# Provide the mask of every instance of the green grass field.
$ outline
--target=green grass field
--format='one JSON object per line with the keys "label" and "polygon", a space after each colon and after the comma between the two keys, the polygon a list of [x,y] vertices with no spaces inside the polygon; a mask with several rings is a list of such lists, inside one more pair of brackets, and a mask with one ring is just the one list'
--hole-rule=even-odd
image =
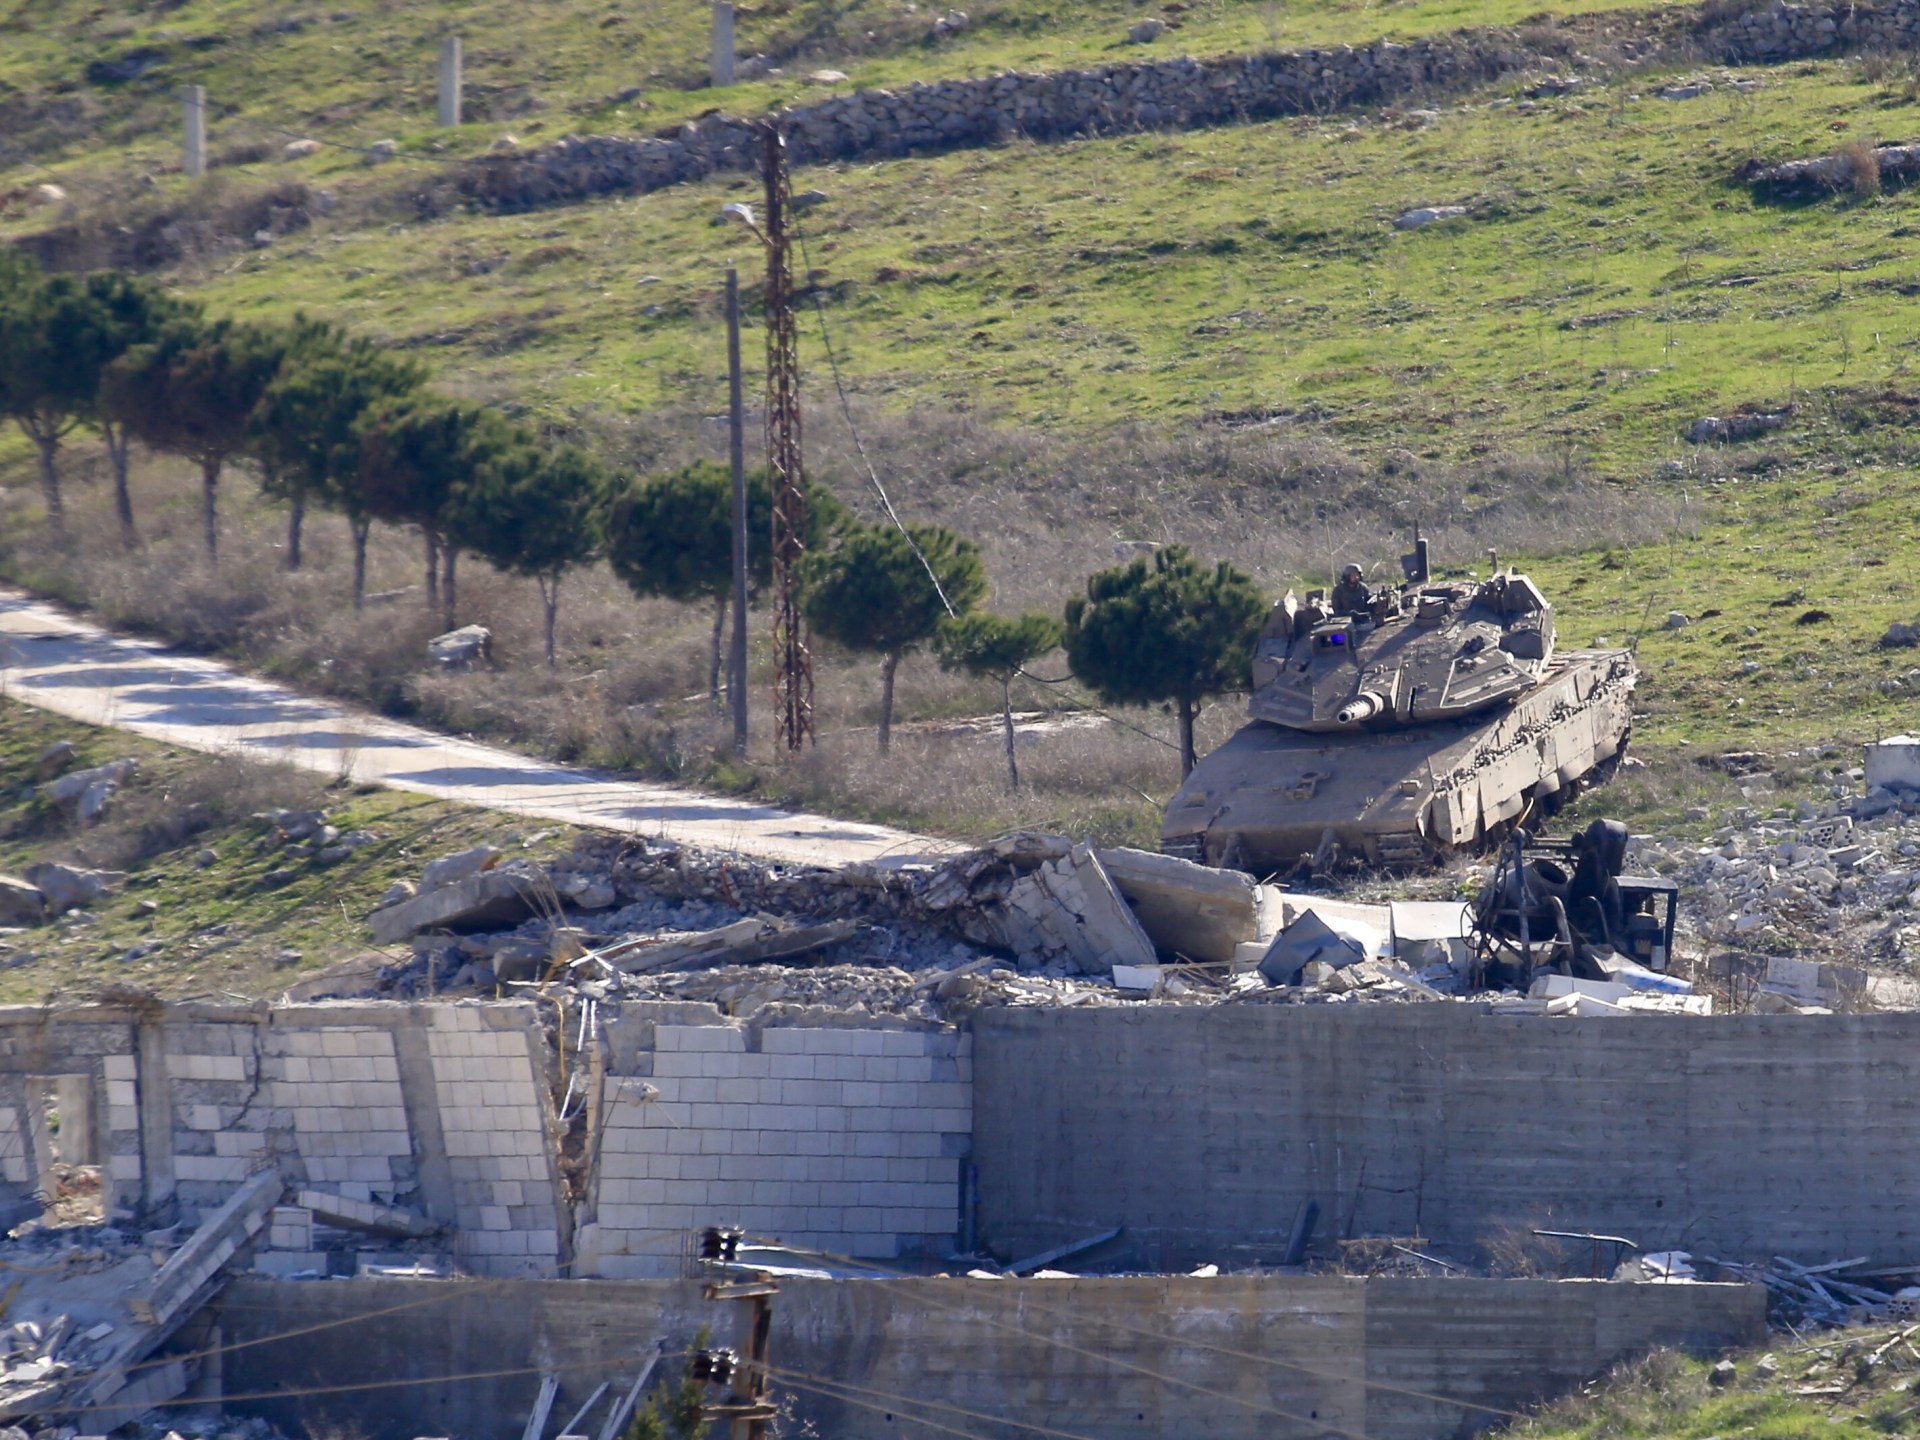
{"label": "green grass field", "polygon": [[[179,752],[118,733],[80,725],[15,702],[0,700],[0,871],[17,875],[36,860],[127,871],[127,882],[77,923],[71,918],[8,933],[0,943],[0,1004],[68,1001],[113,985],[135,985],[169,998],[231,994],[272,997],[302,976],[353,954],[372,954],[365,918],[394,879],[415,879],[428,859],[487,840],[504,844],[499,815],[376,788],[327,786],[324,777],[261,766],[251,760]],[[38,794],[35,760],[59,739],[75,745],[74,769],[130,756],[139,762],[135,777],[113,798],[101,823],[83,829]],[[264,843],[272,828],[251,815],[278,807],[322,810],[340,831],[365,830],[375,838],[335,865],[295,859]],[[546,827],[548,849],[567,844],[567,827]]]}
{"label": "green grass field", "polygon": [[[1057,605],[1122,537],[1146,534],[1235,559],[1275,595],[1354,547],[1380,568],[1414,520],[1451,532],[1450,565],[1484,565],[1480,544],[1534,569],[1559,607],[1563,644],[1637,641],[1645,670],[1635,742],[1653,750],[1845,743],[1913,725],[1920,654],[1874,648],[1887,624],[1919,615],[1920,538],[1910,478],[1920,280],[1911,256],[1920,196],[1871,194],[1791,207],[1758,203],[1732,177],[1741,161],[1914,136],[1920,113],[1906,69],[1841,60],[1687,73],[1711,87],[1692,101],[1659,97],[1681,71],[1618,77],[1575,94],[1529,102],[1519,82],[1448,101],[1427,125],[1393,111],[974,151],[799,171],[794,186],[828,193],[803,226],[813,289],[802,329],[812,438],[838,426],[822,326],[910,518],[958,523],[982,540],[1002,606]],[[497,401],[626,454],[686,453],[725,400],[721,273],[759,265],[758,244],[715,217],[756,182],[726,175],[693,186],[515,216],[456,213],[409,225],[348,202],[291,237],[168,276],[215,311],[269,319],[305,310],[427,357],[446,387]],[[248,38],[171,50],[174,77],[227,83],[246,99],[304,88],[359,140],[430,107],[432,37],[443,24],[467,29],[476,104],[505,107],[507,70],[535,69],[546,110],[474,126],[433,157],[421,130],[405,131],[414,159],[440,161],[499,133],[647,124],[715,101],[746,112],[779,96],[764,84],[723,96],[695,89],[704,12],[629,7],[617,25],[481,5],[272,28],[287,17],[192,1],[163,16],[83,18],[66,6],[27,7],[10,22],[32,43],[0,60],[0,77],[71,70],[160,29]],[[799,5],[742,20],[750,44],[875,81],[1098,59],[1140,7],[1009,0],[952,41],[925,41],[930,12]],[[1193,5],[1166,39],[1195,50],[1341,39],[1519,18],[1494,4],[1469,6]],[[1114,491],[1009,469],[1000,435],[1130,464]],[[1694,418],[1748,408],[1790,411],[1783,430],[1738,447],[1692,446],[1683,436]],[[1181,466],[1259,443],[1346,452],[1346,471],[1234,462],[1207,476]],[[129,121],[74,142],[72,165],[137,166],[161,143]],[[902,717],[952,714],[971,697],[921,677],[909,664]],[[1006,814],[918,816],[896,785],[885,818],[990,834]],[[349,202],[368,174],[344,150],[308,161]],[[830,806],[837,790],[729,772],[724,779]],[[1423,203],[1467,205],[1464,219],[1402,232],[1393,217]],[[210,195],[305,171],[273,161],[207,181]],[[616,117],[593,98],[638,82],[655,110]],[[488,18],[525,42],[497,53],[473,37]],[[29,482],[25,448],[0,439],[0,468]],[[851,496],[852,469],[815,459],[815,475]],[[661,701],[662,723],[698,732],[697,711]],[[45,217],[16,207],[0,223],[16,235]],[[597,647],[572,660],[583,678],[604,664]]]}
{"label": "green grass field", "polygon": [[[677,122],[712,106],[748,114],[823,93],[804,78],[822,68],[845,73],[850,86],[886,86],[1000,69],[1084,67],[1144,53],[1124,42],[1129,27],[1150,14],[1172,22],[1151,53],[1203,54],[1430,34],[1462,26],[1512,24],[1540,11],[1534,0],[1172,0],[975,0],[965,31],[936,39],[931,23],[950,7],[885,0],[763,0],[738,6],[737,50],[765,57],[784,74],[707,89],[708,5],[687,0],[610,0],[594,5],[530,6],[483,0],[328,8],[197,0],[163,6],[86,9],[60,0],[10,0],[0,11],[0,113],[14,119],[12,144],[0,141],[0,191],[44,176],[34,165],[81,178],[178,164],[178,89],[190,83],[208,87],[214,154],[237,137],[284,140],[281,130],[349,148],[392,136],[418,155],[472,153],[502,131],[540,138],[574,131],[646,129]],[[450,136],[433,128],[438,39],[453,32],[465,37],[469,130]],[[1554,7],[1563,14],[1621,8],[1619,0],[1572,0]],[[311,163],[320,174],[355,161],[344,152]]]}

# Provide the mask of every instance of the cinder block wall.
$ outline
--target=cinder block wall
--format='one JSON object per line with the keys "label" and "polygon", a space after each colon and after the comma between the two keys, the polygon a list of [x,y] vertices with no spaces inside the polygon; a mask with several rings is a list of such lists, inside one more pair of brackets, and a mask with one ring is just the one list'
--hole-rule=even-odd
{"label": "cinder block wall", "polygon": [[74,1128],[96,1134],[110,1215],[189,1220],[223,1202],[247,1176],[271,1165],[295,1184],[357,1199],[409,1207],[455,1227],[449,1245],[469,1268],[481,1274],[551,1276],[564,1251],[558,1178],[551,1140],[545,1045],[534,1006],[520,1003],[478,1006],[347,1003],[282,1007],[185,1005],[50,1012],[28,1007],[0,1007],[0,1200],[22,1197],[37,1185],[35,1109],[49,1079],[80,1076],[87,1123]]}
{"label": "cinder block wall", "polygon": [[[892,1028],[749,1027],[727,1023],[647,1022],[644,1007],[629,1007],[626,1022],[638,1028],[634,1044],[614,1047],[621,1074],[608,1079],[590,1213],[578,1230],[575,1274],[625,1278],[680,1275],[687,1232],[709,1224],[739,1224],[752,1236],[836,1254],[879,1259],[951,1252],[961,1223],[962,1170],[970,1156],[973,1122],[970,1036]],[[661,1012],[676,1018],[691,1006]]]}
{"label": "cinder block wall", "polygon": [[1919,1155],[1908,1141],[1920,1125],[1920,1014],[1559,1019],[1487,1015],[1465,1005],[988,1010],[976,1016],[976,1145],[982,1230],[987,1242],[1019,1252],[1124,1224],[1142,1262],[1178,1269],[1193,1261],[1274,1256],[1306,1200],[1320,1204],[1320,1237],[1422,1234],[1441,1244],[1472,1247],[1506,1226],[1624,1234],[1648,1249],[1681,1248],[1728,1258],[1874,1256],[1896,1259],[1920,1251]]}

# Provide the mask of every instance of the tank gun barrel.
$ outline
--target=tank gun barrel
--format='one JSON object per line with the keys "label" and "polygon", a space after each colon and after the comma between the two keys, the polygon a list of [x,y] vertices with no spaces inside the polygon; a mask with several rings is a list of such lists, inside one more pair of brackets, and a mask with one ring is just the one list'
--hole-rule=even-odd
{"label": "tank gun barrel", "polygon": [[1383,697],[1372,691],[1362,691],[1338,711],[1335,718],[1342,725],[1357,724],[1382,713],[1387,707]]}

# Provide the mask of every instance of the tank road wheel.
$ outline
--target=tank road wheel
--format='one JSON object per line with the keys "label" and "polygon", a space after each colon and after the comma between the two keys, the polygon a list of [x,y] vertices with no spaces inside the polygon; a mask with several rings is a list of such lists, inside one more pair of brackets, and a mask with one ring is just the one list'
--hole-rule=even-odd
{"label": "tank road wheel", "polygon": [[1412,833],[1377,835],[1372,837],[1376,862],[1382,867],[1395,870],[1423,870],[1440,862],[1444,858],[1422,836]]}
{"label": "tank road wheel", "polygon": [[1615,752],[1610,756],[1596,765],[1585,778],[1585,783],[1590,786],[1604,785],[1613,779],[1626,755],[1631,735],[1630,727],[1622,735]]}

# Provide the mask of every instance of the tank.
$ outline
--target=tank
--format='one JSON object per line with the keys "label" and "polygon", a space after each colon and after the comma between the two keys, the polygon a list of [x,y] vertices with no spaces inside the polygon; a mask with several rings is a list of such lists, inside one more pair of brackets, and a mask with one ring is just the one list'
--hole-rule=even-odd
{"label": "tank", "polygon": [[1256,647],[1249,724],[1198,764],[1164,813],[1162,851],[1213,865],[1266,874],[1339,858],[1386,865],[1428,864],[1499,839],[1519,818],[1555,808],[1583,786],[1609,777],[1627,745],[1637,667],[1627,649],[1557,650],[1552,606],[1529,578],[1509,568],[1484,581],[1432,581],[1424,541],[1402,560],[1407,583],[1333,592],[1343,610],[1315,591],[1302,604],[1291,592],[1273,608]]}

